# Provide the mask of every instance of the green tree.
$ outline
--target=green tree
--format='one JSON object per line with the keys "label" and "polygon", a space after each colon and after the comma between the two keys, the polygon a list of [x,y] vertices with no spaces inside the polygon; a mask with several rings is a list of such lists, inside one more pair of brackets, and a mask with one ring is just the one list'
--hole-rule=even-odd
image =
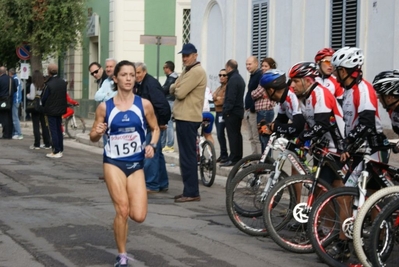
{"label": "green tree", "polygon": [[[0,0],[0,25],[2,25],[0,47],[0,63],[9,66],[16,66],[18,63],[18,59],[15,55],[16,46],[26,43],[30,45],[31,49],[31,57],[30,61],[32,70],[42,70],[42,60],[50,56],[57,56],[71,48],[75,48],[81,41],[82,34],[86,24],[87,18],[87,13],[85,13],[85,0]],[[6,42],[8,46],[3,46]]]}

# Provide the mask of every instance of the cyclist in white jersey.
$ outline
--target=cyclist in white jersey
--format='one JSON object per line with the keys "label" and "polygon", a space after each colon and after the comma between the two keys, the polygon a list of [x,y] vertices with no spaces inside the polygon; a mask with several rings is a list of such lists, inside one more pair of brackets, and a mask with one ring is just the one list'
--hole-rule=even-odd
{"label": "cyclist in white jersey", "polygon": [[289,138],[295,138],[302,132],[306,123],[299,105],[298,99],[293,90],[287,84],[285,73],[279,70],[275,70],[270,70],[263,74],[260,81],[260,85],[264,88],[265,93],[268,97],[268,98],[281,104],[280,105],[277,116],[273,122],[267,125],[265,129],[267,134],[274,132],[285,135]]}
{"label": "cyclist in white jersey", "polygon": [[[113,78],[117,94],[106,102],[100,103],[96,111],[96,116],[90,134],[90,138],[93,143],[99,141],[103,134],[107,134],[109,138],[104,151],[104,165],[103,163],[105,181],[116,212],[113,226],[115,239],[119,255],[117,256],[115,266],[121,267],[128,266],[128,258],[126,252],[126,245],[128,229],[128,217],[139,223],[144,222],[147,212],[147,193],[143,168],[144,157],[149,158],[153,157],[160,132],[154,110],[150,102],[133,94],[133,87],[135,83],[135,68],[133,63],[128,61],[121,61],[116,65]],[[145,143],[147,126],[152,130],[152,138],[150,144]]]}
{"label": "cyclist in white jersey", "polygon": [[[318,83],[315,79],[318,75],[315,63],[311,62],[300,62],[291,67],[289,74],[292,82],[291,85],[299,100],[300,106],[308,126],[308,128],[301,132],[298,137],[298,143],[303,143],[307,140],[311,140],[323,138],[328,141],[328,151],[340,153],[343,149],[344,125],[342,109],[336,99],[328,89]],[[342,186],[342,180],[337,173],[328,166],[323,166],[319,177],[334,186]],[[338,159],[336,164],[339,164]]]}
{"label": "cyclist in white jersey", "polygon": [[333,74],[333,67],[331,63],[332,56],[335,51],[331,48],[323,48],[317,52],[315,57],[315,61],[317,65],[319,73],[319,77],[316,77],[316,81],[327,88],[335,96],[341,106],[342,104],[344,90],[343,89]]}
{"label": "cyclist in white jersey", "polygon": [[[380,73],[374,78],[373,85],[374,88],[382,105],[387,111],[390,117],[393,129],[395,133],[399,135],[399,70],[390,70],[388,71],[384,71]],[[399,153],[399,141],[393,151],[395,153]]]}

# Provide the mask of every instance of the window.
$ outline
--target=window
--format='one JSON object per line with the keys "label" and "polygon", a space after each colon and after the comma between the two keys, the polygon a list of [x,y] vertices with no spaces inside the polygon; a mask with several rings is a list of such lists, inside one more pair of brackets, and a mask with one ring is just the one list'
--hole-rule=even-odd
{"label": "window", "polygon": [[268,22],[268,2],[264,2],[260,3],[254,3],[252,13],[253,14],[252,21],[253,28],[252,29],[252,55],[257,57],[260,60],[267,56],[267,44],[268,30],[267,26]]}
{"label": "window", "polygon": [[357,20],[358,0],[331,0],[331,19],[332,17],[331,26],[331,47],[336,50],[341,48],[345,46],[357,46]]}
{"label": "window", "polygon": [[183,44],[191,42],[190,41],[190,28],[191,10],[189,9],[183,9],[183,30],[182,34],[183,38],[182,37]]}

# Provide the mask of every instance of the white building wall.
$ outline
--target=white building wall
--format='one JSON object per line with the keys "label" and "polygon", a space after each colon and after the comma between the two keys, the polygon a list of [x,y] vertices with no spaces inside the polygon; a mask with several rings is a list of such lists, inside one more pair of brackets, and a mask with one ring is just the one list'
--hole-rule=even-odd
{"label": "white building wall", "polygon": [[109,29],[110,33],[109,38],[109,56],[118,60],[143,61],[144,59],[144,45],[140,45],[140,35],[144,35],[144,0],[110,0],[110,20]]}
{"label": "white building wall", "polygon": [[[229,58],[238,60],[239,71],[247,81],[249,77],[245,68],[245,62],[251,51],[252,0],[191,0],[191,40],[197,47],[199,51],[199,56],[208,74],[208,85],[213,89],[217,83],[216,76],[219,70]],[[279,69],[287,72],[292,65],[300,61],[313,61],[315,54],[319,49],[330,46],[331,4],[329,0],[324,1],[316,0],[269,0],[268,43],[268,56],[273,57],[277,62]],[[365,79],[371,82],[376,74],[384,70],[399,68],[399,19],[399,1],[391,0],[360,0],[358,10],[358,45],[365,53],[365,63],[363,70]],[[380,107],[381,116],[385,127],[390,127],[390,121],[385,111]],[[219,25],[220,20],[223,27]]]}

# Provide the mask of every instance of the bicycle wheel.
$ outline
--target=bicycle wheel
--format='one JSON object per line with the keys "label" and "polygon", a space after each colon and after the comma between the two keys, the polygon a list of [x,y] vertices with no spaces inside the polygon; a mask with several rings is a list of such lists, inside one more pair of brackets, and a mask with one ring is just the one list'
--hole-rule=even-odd
{"label": "bicycle wheel", "polygon": [[70,138],[75,138],[78,133],[85,133],[86,127],[85,122],[83,118],[77,115],[74,115],[75,119],[74,121],[72,116],[66,119],[65,124],[65,130],[67,134]]}
{"label": "bicycle wheel", "polygon": [[373,224],[371,229],[369,251],[368,249],[369,256],[372,266],[378,266],[395,267],[399,266],[399,199],[396,199],[387,204],[375,220]]}
{"label": "bicycle wheel", "polygon": [[[294,175],[292,177],[282,180],[275,185],[268,195],[264,203],[263,216],[265,226],[270,237],[281,247],[289,251],[299,253],[308,253],[314,251],[307,236],[307,228],[306,226],[310,209],[307,204],[309,196],[316,199],[327,192],[332,187],[323,180],[319,180],[315,183],[315,179],[313,175]],[[310,193],[314,184],[317,186],[313,194]]]}
{"label": "bicycle wheel", "polygon": [[[274,173],[274,166],[266,163],[261,163],[246,168],[236,175],[231,182],[226,197],[226,206],[229,217],[235,226],[241,231],[249,235],[256,236],[266,236],[267,234],[264,226],[262,217],[263,207],[263,202],[265,198],[263,193],[268,180]],[[282,172],[279,179],[283,179],[287,177],[286,173]]]}
{"label": "bicycle wheel", "polygon": [[206,139],[202,145],[202,155],[200,159],[200,175],[203,185],[210,187],[214,182],[216,174],[216,154],[214,146],[210,141],[207,140]]}
{"label": "bicycle wheel", "polygon": [[[228,188],[230,184],[233,179],[237,174],[237,173],[246,168],[253,165],[258,164],[262,156],[262,154],[251,154],[243,158],[235,164],[229,173],[229,174],[226,181],[226,186],[225,188],[227,193]],[[267,157],[265,163],[273,164],[274,163],[274,159],[269,157]]]}
{"label": "bicycle wheel", "polygon": [[359,189],[356,187],[341,187],[332,189],[316,200],[312,207],[309,217],[308,227],[310,240],[318,256],[327,264],[334,267],[343,266],[348,266],[351,264],[360,264],[355,254],[352,240],[354,219],[352,214],[359,197]]}
{"label": "bicycle wheel", "polygon": [[359,212],[356,217],[353,234],[353,243],[357,257],[363,265],[363,267],[371,267],[373,266],[368,259],[369,253],[367,253],[370,241],[370,235],[371,225],[373,221],[372,218],[376,216],[382,209],[385,206],[389,203],[394,199],[399,196],[399,186],[392,186],[379,190],[370,196],[367,200],[362,206]]}

